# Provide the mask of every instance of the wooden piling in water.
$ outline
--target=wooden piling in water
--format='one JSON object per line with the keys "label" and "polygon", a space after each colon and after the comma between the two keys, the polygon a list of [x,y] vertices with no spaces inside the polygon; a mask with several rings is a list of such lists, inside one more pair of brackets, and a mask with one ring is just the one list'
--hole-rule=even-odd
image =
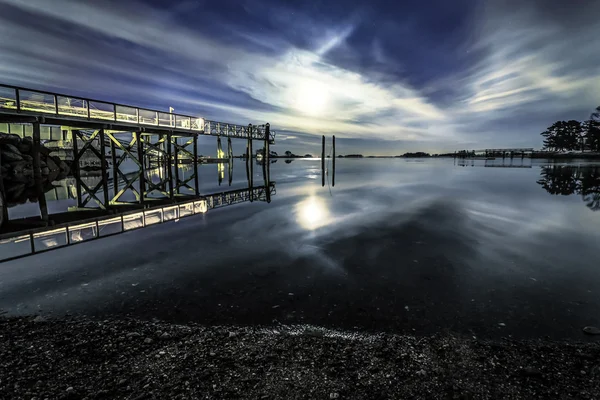
{"label": "wooden piling in water", "polygon": [[322,179],[322,185],[324,188],[325,184],[325,135],[323,135],[322,138],[322,146],[321,159]]}
{"label": "wooden piling in water", "polygon": [[334,188],[335,184],[335,172],[336,154],[335,139],[335,135],[333,135],[332,142],[332,185]]}
{"label": "wooden piling in water", "polygon": [[140,170],[141,168],[139,181],[140,197],[140,204],[144,205],[146,193],[146,175],[145,171],[146,161],[145,152],[142,140],[142,132],[135,132],[138,151],[138,156],[140,164]]}
{"label": "wooden piling in water", "polygon": [[107,211],[110,207],[110,203],[108,187],[108,165],[106,157],[105,134],[104,129],[99,129],[99,139],[101,166],[102,185],[104,206]]}
{"label": "wooden piling in water", "polygon": [[248,124],[248,140],[249,156],[247,161],[249,166],[248,177],[248,183],[250,191],[250,199],[251,203],[254,200],[252,188],[253,188],[253,151],[252,128],[252,124]]}
{"label": "wooden piling in water", "polygon": [[265,156],[265,162],[269,162],[270,154],[270,125],[268,122],[265,127],[265,145],[264,150],[265,148],[265,153],[264,158]]}
{"label": "wooden piling in water", "polygon": [[33,161],[34,179],[38,196],[38,200],[40,211],[42,221],[47,222],[48,220],[48,212],[45,195],[43,189],[40,157],[41,139],[40,122],[33,122],[33,147],[32,151]]}
{"label": "wooden piling in water", "polygon": [[166,165],[167,171],[167,175],[169,182],[169,195],[170,199],[174,199],[174,193],[172,167],[172,137],[171,133],[167,133],[167,161]]}
{"label": "wooden piling in water", "polygon": [[175,195],[179,194],[180,179],[179,174],[179,151],[177,137],[175,137],[174,140],[174,150],[174,166],[175,182],[174,180],[175,186]]}
{"label": "wooden piling in water", "polygon": [[111,137],[110,139],[111,158],[112,164],[113,186],[113,198],[116,199],[117,194],[119,191],[118,167],[117,163],[116,152],[116,147],[113,139]]}
{"label": "wooden piling in water", "polygon": [[[8,206],[6,203],[4,192],[4,186],[2,174],[0,172],[0,227],[2,227],[3,223],[8,220],[8,214],[7,210]],[[2,165],[2,153],[0,150],[0,168]]]}
{"label": "wooden piling in water", "polygon": [[199,189],[198,168],[198,151],[197,147],[198,141],[198,135],[196,134],[193,138],[193,153],[194,163],[193,161],[194,169],[194,173],[195,195],[199,196],[200,192]]}

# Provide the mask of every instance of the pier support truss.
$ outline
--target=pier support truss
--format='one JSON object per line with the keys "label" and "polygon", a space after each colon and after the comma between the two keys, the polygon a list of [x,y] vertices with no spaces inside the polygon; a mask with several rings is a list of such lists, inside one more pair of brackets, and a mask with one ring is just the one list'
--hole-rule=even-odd
{"label": "pier support truss", "polygon": [[[121,206],[142,205],[159,199],[194,196],[200,196],[198,174],[197,135],[181,137],[170,134],[158,134],[137,132],[112,131],[103,129],[87,130],[67,128],[70,132],[73,144],[73,155],[72,170],[77,182],[78,209],[97,208],[105,210]],[[102,179],[96,184],[90,185],[80,178],[81,170],[98,167],[101,171]],[[123,172],[126,164],[128,169],[137,168],[137,172]],[[191,173],[181,176],[180,169],[187,169]],[[113,186],[109,188],[109,163]],[[110,149],[110,154],[106,155],[106,149]]]}

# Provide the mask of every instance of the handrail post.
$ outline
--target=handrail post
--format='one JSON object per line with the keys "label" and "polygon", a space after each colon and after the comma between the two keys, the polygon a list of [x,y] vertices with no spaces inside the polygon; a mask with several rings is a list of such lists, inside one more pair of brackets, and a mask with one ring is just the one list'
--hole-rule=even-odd
{"label": "handrail post", "polygon": [[55,114],[57,115],[59,114],[58,97],[55,93],[54,97],[55,109]]}
{"label": "handrail post", "polygon": [[117,119],[117,105],[115,104],[113,104],[114,120],[116,123]]}
{"label": "handrail post", "polygon": [[158,126],[160,125],[159,120],[159,115],[158,111],[155,112],[156,118],[156,125]]}
{"label": "handrail post", "polygon": [[140,123],[140,115],[139,108],[136,108],[136,114],[138,126]]}
{"label": "handrail post", "polygon": [[87,116],[88,120],[91,119],[90,105],[90,101],[88,100],[86,100]]}
{"label": "handrail post", "polygon": [[20,90],[19,89],[15,89],[15,98],[16,102],[17,112],[20,112],[21,110],[20,94]]}

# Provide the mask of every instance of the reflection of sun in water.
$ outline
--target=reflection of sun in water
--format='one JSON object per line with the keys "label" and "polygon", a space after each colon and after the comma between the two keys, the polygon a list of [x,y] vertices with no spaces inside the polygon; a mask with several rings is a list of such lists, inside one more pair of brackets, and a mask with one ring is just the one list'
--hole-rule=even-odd
{"label": "reflection of sun in water", "polygon": [[304,228],[310,230],[316,229],[327,224],[329,219],[329,212],[325,203],[322,199],[312,196],[307,199],[297,204],[296,208],[297,218],[297,222]]}
{"label": "reflection of sun in water", "polygon": [[317,81],[305,81],[298,84],[298,86],[293,90],[292,99],[294,105],[296,109],[311,116],[315,116],[323,113],[329,101],[330,96],[325,85]]}

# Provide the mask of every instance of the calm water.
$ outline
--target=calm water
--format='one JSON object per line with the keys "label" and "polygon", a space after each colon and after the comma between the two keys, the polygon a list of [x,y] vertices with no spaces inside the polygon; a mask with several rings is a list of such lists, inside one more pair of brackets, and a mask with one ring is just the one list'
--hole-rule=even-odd
{"label": "calm water", "polygon": [[[12,314],[43,313],[53,314],[126,315],[183,322],[259,324],[306,323],[340,328],[425,333],[448,331],[480,336],[583,338],[581,330],[586,325],[600,325],[600,211],[600,167],[592,164],[551,164],[514,160],[514,165],[526,168],[493,168],[503,161],[455,163],[452,159],[428,160],[383,159],[337,160],[336,187],[321,187],[320,160],[296,160],[288,164],[281,159],[271,165],[271,180],[276,182],[277,194],[270,203],[247,203],[105,239],[10,262],[0,265],[0,308]],[[219,188],[217,166],[202,166],[201,179],[204,192]],[[246,186],[245,164],[235,161],[232,189]],[[220,189],[229,188],[227,171]],[[260,168],[255,168],[255,182],[261,182]]]}

